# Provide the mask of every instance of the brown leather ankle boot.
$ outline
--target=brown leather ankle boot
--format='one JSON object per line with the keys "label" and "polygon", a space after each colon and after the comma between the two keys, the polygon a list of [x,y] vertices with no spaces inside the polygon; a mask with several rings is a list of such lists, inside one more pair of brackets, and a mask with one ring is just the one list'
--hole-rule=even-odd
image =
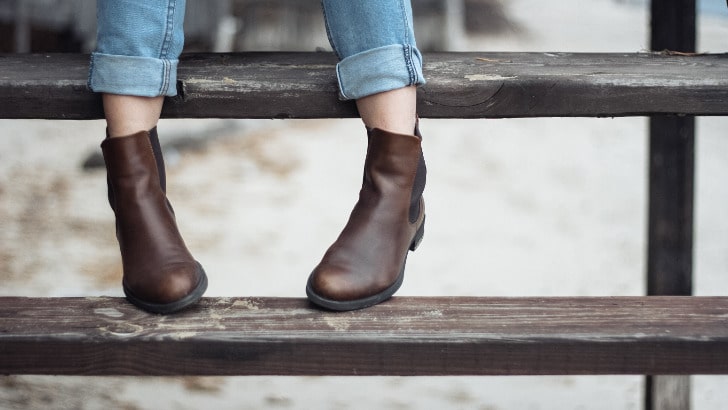
{"label": "brown leather ankle boot", "polygon": [[[159,177],[160,186],[163,192],[166,194],[166,173],[165,166],[161,144],[158,137],[157,126],[148,131],[149,140],[151,145]],[[109,202],[113,210],[114,206],[113,191],[111,188],[110,182],[107,177],[108,195]],[[110,137],[107,132],[107,138],[111,138]]]}
{"label": "brown leather ankle boot", "polygon": [[123,267],[123,288],[128,300],[136,306],[153,313],[166,314],[180,310],[198,301],[207,288],[207,280],[204,270],[187,249],[177,227],[173,211],[165,194],[159,169],[160,163],[156,158],[149,132],[140,132],[129,136],[106,139],[101,145],[108,173],[109,199],[116,218],[116,232],[120,247]]}
{"label": "brown leather ankle boot", "polygon": [[379,129],[368,130],[369,145],[364,167],[363,183],[359,198],[342,233],[325,254],[322,260],[309,277],[306,289],[309,300],[317,305],[333,310],[354,310],[374,305],[391,297],[402,284],[408,250],[415,250],[424,234],[425,209],[422,195],[425,183],[426,169],[421,148],[421,137],[417,128],[414,135],[395,134]]}

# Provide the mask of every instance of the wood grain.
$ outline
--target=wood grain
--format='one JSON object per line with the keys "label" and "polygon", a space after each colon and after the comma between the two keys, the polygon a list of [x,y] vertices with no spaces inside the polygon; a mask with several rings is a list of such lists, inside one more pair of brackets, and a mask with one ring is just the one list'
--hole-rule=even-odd
{"label": "wood grain", "polygon": [[315,310],[304,298],[206,298],[194,309],[171,316],[146,315],[119,298],[0,298],[0,374],[151,375],[533,375],[562,374],[728,374],[728,297],[659,297],[509,298],[439,297],[398,297],[367,310],[340,313]]}
{"label": "wood grain", "polygon": [[[661,114],[728,115],[728,54],[677,56],[659,53],[605,54],[575,53],[450,53],[426,53],[424,71],[429,83],[419,89],[419,113],[422,118],[487,118],[573,116],[592,117]],[[331,53],[257,52],[225,54],[190,54],[182,56],[178,76],[178,96],[167,100],[162,116],[170,118],[332,118],[356,116],[355,104],[339,100],[334,68],[337,60]],[[95,119],[102,118],[100,98],[87,89],[88,56],[79,54],[52,54],[20,55],[0,54],[0,118]]]}

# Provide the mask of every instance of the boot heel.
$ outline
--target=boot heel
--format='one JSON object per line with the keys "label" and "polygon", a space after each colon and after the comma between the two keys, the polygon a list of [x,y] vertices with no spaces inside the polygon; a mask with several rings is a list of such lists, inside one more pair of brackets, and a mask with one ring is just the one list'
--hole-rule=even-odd
{"label": "boot heel", "polygon": [[415,251],[418,247],[422,240],[424,236],[424,234],[425,218],[423,216],[423,221],[421,225],[418,229],[410,245],[409,250],[411,251]]}

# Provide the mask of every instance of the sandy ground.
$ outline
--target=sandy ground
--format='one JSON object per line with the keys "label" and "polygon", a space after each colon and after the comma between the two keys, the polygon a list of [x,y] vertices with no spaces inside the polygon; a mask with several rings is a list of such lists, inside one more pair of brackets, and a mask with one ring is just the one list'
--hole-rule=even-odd
{"label": "sandy ground", "polygon": [[[408,259],[408,277],[399,295],[491,295],[495,296],[562,295],[639,295],[644,293],[646,202],[646,120],[642,118],[602,119],[556,119],[508,120],[422,120],[428,169],[428,231],[422,246]],[[210,274],[209,296],[302,296],[306,277],[345,222],[359,188],[365,144],[363,128],[357,120],[274,121],[164,120],[159,126],[168,164],[169,194],[188,245]],[[634,409],[642,406],[642,377],[499,377],[343,378],[327,377],[139,378],[35,377],[0,377],[0,408],[247,409],[269,408],[310,409]],[[104,170],[83,170],[82,161],[97,152],[104,125],[101,121],[73,122],[0,120],[0,295],[42,295],[47,296],[120,295],[121,268],[113,230],[113,216],[106,203]],[[633,2],[567,0],[545,4],[536,0],[512,0],[508,6],[519,30],[498,38],[470,39],[461,49],[499,51],[638,51],[647,49],[645,8]],[[698,122],[695,259],[695,294],[725,296],[728,283],[728,221],[723,211],[728,200],[728,139],[728,118],[699,118]],[[692,377],[694,409],[723,409],[728,401],[728,376]],[[728,17],[701,16],[700,51],[723,52],[726,48]],[[173,150],[184,137],[209,134],[211,139],[195,150]]]}

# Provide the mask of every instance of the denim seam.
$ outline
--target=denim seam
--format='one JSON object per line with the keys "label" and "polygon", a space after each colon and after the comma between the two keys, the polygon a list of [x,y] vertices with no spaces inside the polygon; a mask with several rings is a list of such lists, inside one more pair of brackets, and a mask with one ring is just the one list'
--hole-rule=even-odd
{"label": "denim seam", "polygon": [[172,33],[173,29],[173,22],[175,11],[175,7],[176,3],[174,0],[170,0],[168,3],[167,17],[164,38],[162,44],[160,48],[160,53],[159,58],[166,59],[171,43]]}
{"label": "denim seam", "polygon": [[408,34],[409,24],[407,17],[406,7],[404,1],[405,0],[400,0],[399,5],[402,18],[403,18],[402,27],[405,27],[404,34],[404,41],[407,45],[409,42]]}
{"label": "denim seam", "polygon": [[169,87],[171,66],[171,63],[168,58],[169,48],[170,50],[173,35],[176,6],[176,0],[170,0],[168,3],[167,17],[164,38],[160,48],[160,53],[159,57],[162,61],[163,67],[163,71],[162,82],[160,86],[160,95],[165,95]]}
{"label": "denim seam", "polygon": [[337,49],[335,42],[333,41],[333,37],[331,33],[330,26],[329,27],[326,11],[324,4],[324,0],[321,0],[320,3],[322,11],[325,28],[328,40],[331,46],[333,51],[339,60],[341,60],[341,57]]}
{"label": "denim seam", "polygon": [[405,28],[404,33],[404,58],[410,78],[409,81],[409,85],[415,84],[415,77],[416,77],[411,54],[411,47],[409,39],[409,22],[407,18],[406,6],[403,0],[399,1],[400,10],[403,21],[401,26]]}
{"label": "denim seam", "polygon": [[403,48],[404,54],[404,60],[408,71],[409,77],[409,85],[414,85],[416,77],[412,55],[411,44],[405,44]]}

